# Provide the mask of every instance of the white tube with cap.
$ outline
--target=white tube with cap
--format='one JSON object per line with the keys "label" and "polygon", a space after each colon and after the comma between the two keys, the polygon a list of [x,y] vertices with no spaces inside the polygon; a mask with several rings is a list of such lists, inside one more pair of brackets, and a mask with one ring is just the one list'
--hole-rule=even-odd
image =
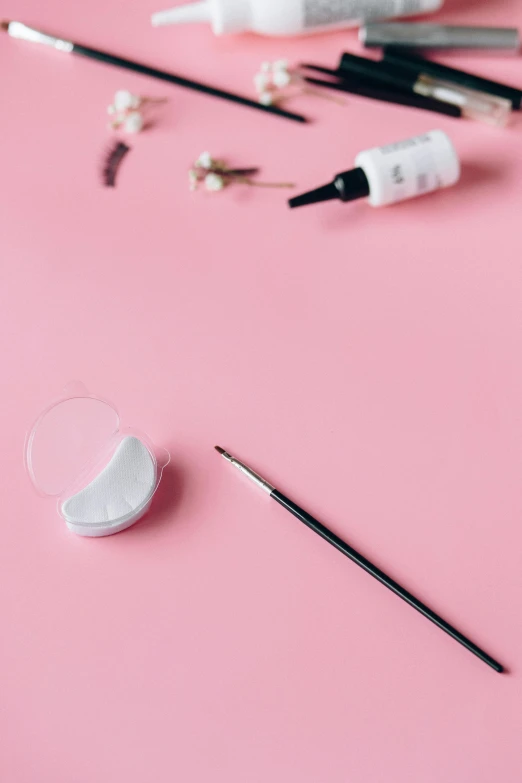
{"label": "white tube with cap", "polygon": [[379,207],[403,201],[454,185],[460,179],[460,162],[452,142],[443,131],[434,130],[427,133],[395,143],[363,151],[355,158],[355,167],[339,174],[328,184],[289,199],[289,206],[293,208],[335,199],[347,202],[366,197],[370,206]]}
{"label": "white tube with cap", "polygon": [[152,14],[152,26],[205,22],[209,22],[216,35],[249,31],[271,36],[288,36],[330,29],[355,26],[365,21],[392,18],[432,12],[440,9],[445,0],[283,0],[210,0],[200,0]]}

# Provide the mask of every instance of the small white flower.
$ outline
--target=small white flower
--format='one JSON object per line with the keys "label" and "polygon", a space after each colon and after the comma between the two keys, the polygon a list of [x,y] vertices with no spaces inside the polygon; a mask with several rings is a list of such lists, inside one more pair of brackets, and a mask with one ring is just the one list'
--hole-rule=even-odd
{"label": "small white flower", "polygon": [[269,91],[264,91],[260,93],[259,98],[259,103],[265,106],[269,106],[273,105],[274,101],[274,97],[272,93]]}
{"label": "small white flower", "polygon": [[129,133],[137,133],[141,131],[144,123],[142,115],[139,112],[135,111],[128,114],[124,121],[123,126],[125,131]]}
{"label": "small white flower", "polygon": [[188,173],[189,185],[189,189],[194,192],[197,188],[197,183],[198,179],[196,170],[191,169]]}
{"label": "small white flower", "polygon": [[222,190],[224,187],[224,178],[214,173],[210,173],[206,175],[204,182],[205,182],[205,186],[208,191],[216,192]]}
{"label": "small white flower", "polygon": [[213,159],[208,151],[203,151],[200,155],[197,161],[196,160],[196,165],[201,167],[205,169],[210,169],[213,163]]}
{"label": "small white flower", "polygon": [[288,60],[284,59],[280,59],[272,63],[272,67],[273,71],[287,71],[289,67],[289,65]]}
{"label": "small white flower", "polygon": [[119,90],[115,93],[114,100],[114,106],[117,111],[124,111],[130,109],[134,109],[138,108],[140,104],[140,100],[139,96],[134,95],[127,90]]}
{"label": "small white flower", "polygon": [[266,62],[266,61],[262,63],[260,67],[260,71],[264,73],[268,73],[270,72],[272,68],[272,64],[269,62]]}
{"label": "small white flower", "polygon": [[291,77],[290,73],[286,70],[281,70],[274,71],[273,78],[273,82],[276,87],[280,88],[284,88],[288,86],[291,81]]}
{"label": "small white flower", "polygon": [[258,72],[254,77],[254,83],[258,93],[262,92],[266,89],[269,84],[269,76],[263,72]]}

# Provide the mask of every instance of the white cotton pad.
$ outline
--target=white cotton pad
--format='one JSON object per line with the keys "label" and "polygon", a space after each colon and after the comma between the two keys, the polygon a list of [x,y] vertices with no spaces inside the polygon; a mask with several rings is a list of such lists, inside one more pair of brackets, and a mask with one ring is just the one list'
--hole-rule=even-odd
{"label": "white cotton pad", "polygon": [[102,536],[121,531],[133,524],[148,510],[157,483],[156,466],[155,461],[148,448],[137,437],[127,436],[119,444],[110,461],[93,481],[80,491],[63,502],[61,512],[70,530],[82,536]]}

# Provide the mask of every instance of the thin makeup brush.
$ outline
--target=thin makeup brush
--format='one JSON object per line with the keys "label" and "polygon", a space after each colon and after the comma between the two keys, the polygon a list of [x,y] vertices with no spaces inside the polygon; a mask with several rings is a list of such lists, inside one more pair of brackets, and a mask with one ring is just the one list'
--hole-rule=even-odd
{"label": "thin makeup brush", "polygon": [[301,76],[307,83],[384,102],[430,111],[457,118],[462,117],[462,111],[459,107],[433,98],[421,96],[414,93],[403,92],[367,82],[357,81],[346,76],[334,70],[310,64],[304,64],[299,67],[332,77],[331,81],[316,78],[301,74]]}
{"label": "thin makeup brush", "polygon": [[50,46],[62,52],[75,54],[122,68],[126,69],[215,97],[219,98],[300,123],[308,122],[304,116],[290,112],[273,105],[266,106],[248,98],[202,83],[171,73],[163,71],[117,56],[91,48],[51,35],[47,34],[16,21],[1,21],[0,27],[12,37]]}
{"label": "thin makeup brush", "polygon": [[216,451],[225,459],[251,480],[261,489],[307,526],[359,566],[462,645],[489,666],[499,673],[503,672],[503,666],[445,621],[401,586],[317,520],[281,493],[267,481],[242,462],[232,456],[221,447],[215,446]]}

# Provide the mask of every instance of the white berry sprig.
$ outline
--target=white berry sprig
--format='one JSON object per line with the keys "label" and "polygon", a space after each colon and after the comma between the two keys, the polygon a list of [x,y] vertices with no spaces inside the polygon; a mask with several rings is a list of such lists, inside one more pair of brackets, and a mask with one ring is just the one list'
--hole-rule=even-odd
{"label": "white berry sprig", "polygon": [[285,97],[282,91],[289,87],[295,81],[295,76],[289,67],[288,61],[282,59],[272,62],[263,62],[258,73],[254,75],[254,82],[260,103],[266,106],[273,105]]}
{"label": "white berry sprig", "polygon": [[263,62],[253,79],[260,104],[267,106],[277,105],[299,94],[309,94],[327,98],[338,103],[345,103],[337,96],[333,96],[321,90],[309,87],[298,70],[290,67],[288,61],[283,59],[272,62]]}
{"label": "white berry sprig", "polygon": [[154,98],[139,96],[131,93],[130,91],[121,89],[115,93],[113,103],[107,107],[107,112],[112,117],[109,127],[112,129],[120,129],[128,133],[139,133],[145,126],[145,110],[152,104],[156,104],[165,102],[166,98]]}
{"label": "white berry sprig", "polygon": [[222,160],[214,158],[206,151],[201,153],[188,173],[190,191],[198,190],[199,185],[203,185],[208,192],[219,192],[232,183],[239,183],[252,186],[267,187],[294,187],[292,183],[271,183],[257,182],[252,179],[260,170],[254,167],[246,168],[231,168]]}

